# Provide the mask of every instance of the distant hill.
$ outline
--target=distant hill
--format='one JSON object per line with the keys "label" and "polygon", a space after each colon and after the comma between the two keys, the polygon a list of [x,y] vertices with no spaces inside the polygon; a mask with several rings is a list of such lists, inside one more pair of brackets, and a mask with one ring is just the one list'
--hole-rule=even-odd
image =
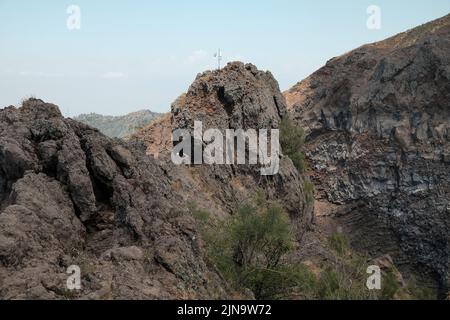
{"label": "distant hill", "polygon": [[73,119],[98,129],[104,134],[110,137],[124,138],[136,132],[137,130],[146,126],[156,119],[162,116],[162,114],[152,112],[148,110],[143,110],[135,112],[122,116],[105,116],[94,113],[88,114],[83,114],[76,117]]}

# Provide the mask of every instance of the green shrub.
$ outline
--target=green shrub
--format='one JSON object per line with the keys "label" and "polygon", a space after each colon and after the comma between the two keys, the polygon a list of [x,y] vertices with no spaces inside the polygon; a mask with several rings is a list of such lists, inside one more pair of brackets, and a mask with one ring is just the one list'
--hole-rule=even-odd
{"label": "green shrub", "polygon": [[367,258],[352,251],[350,246],[349,241],[345,235],[341,233],[336,233],[328,238],[328,243],[330,247],[337,255],[335,263],[328,267],[321,273],[317,290],[319,299],[328,300],[367,300],[378,299],[379,292],[367,289],[366,284],[368,275],[366,272],[369,265]]}
{"label": "green shrub", "polygon": [[187,205],[192,215],[196,221],[202,225],[207,223],[209,219],[210,215],[210,214],[208,211],[199,209],[195,203],[191,203]]}
{"label": "green shrub", "polygon": [[318,285],[316,277],[303,265],[293,264],[282,264],[272,269],[262,269],[257,272],[252,272],[246,282],[248,286],[253,292],[257,299],[288,299],[295,295],[300,295],[305,299],[314,299],[316,296],[315,292]]}
{"label": "green shrub", "polygon": [[318,298],[324,300],[368,300],[377,299],[376,292],[368,290],[365,286],[365,278],[359,270],[348,270],[335,267],[334,269],[328,268],[321,273],[318,286]]}
{"label": "green shrub", "polygon": [[393,300],[396,294],[400,289],[400,286],[393,271],[392,270],[388,270],[384,275],[383,273],[382,282],[382,287],[381,298],[384,300]]}
{"label": "green shrub", "polygon": [[281,122],[280,127],[280,143],[284,154],[288,155],[297,169],[300,173],[304,173],[306,170],[305,158],[302,150],[305,140],[305,134],[303,129],[295,125],[289,117],[285,117]]}
{"label": "green shrub", "polygon": [[307,180],[305,180],[304,183],[304,190],[307,203],[312,203],[314,200],[314,196],[315,190],[314,185],[311,181]]}
{"label": "green shrub", "polygon": [[418,285],[415,277],[413,275],[409,280],[407,286],[408,291],[410,294],[410,298],[414,300],[436,300],[437,298],[437,294],[431,289],[427,287],[421,286]]}
{"label": "green shrub", "polygon": [[341,294],[341,280],[340,282],[341,275],[331,269],[327,269],[321,273],[319,284],[319,297],[322,299],[337,299]]}
{"label": "green shrub", "polygon": [[338,233],[328,238],[328,245],[336,254],[335,260],[319,267],[323,269],[317,277],[305,266],[289,262],[288,255],[294,248],[294,238],[290,230],[288,216],[278,204],[267,201],[261,192],[254,197],[239,207],[234,215],[225,221],[212,223],[208,219],[209,213],[191,205],[191,211],[201,229],[210,259],[228,282],[237,290],[248,289],[252,291],[256,299],[290,299],[294,297],[304,299],[339,300],[405,299],[436,299],[433,291],[426,288],[418,288],[415,281],[410,281],[408,288],[401,288],[392,270],[382,274],[382,291],[366,289],[367,271],[370,259],[351,250],[348,240],[344,234]]}
{"label": "green shrub", "polygon": [[347,252],[349,248],[349,244],[348,240],[343,233],[337,233],[329,237],[328,242],[332,250],[333,250],[340,256],[344,256]]}
{"label": "green shrub", "polygon": [[288,216],[278,204],[268,202],[259,194],[250,201],[240,206],[234,216],[209,232],[205,237],[209,250],[209,255],[225,278],[236,287],[243,287],[251,290],[257,299],[281,299],[293,288],[299,285],[302,279],[308,278],[300,267],[287,264],[283,261],[283,257],[293,249],[293,236],[290,230]]}

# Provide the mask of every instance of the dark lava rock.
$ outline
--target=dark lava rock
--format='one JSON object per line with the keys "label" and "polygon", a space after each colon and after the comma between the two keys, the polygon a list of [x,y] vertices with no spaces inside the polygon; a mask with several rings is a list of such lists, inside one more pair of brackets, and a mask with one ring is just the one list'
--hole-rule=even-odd
{"label": "dark lava rock", "polygon": [[[304,191],[304,177],[297,172],[289,158],[280,156],[280,174],[270,177],[261,177],[260,166],[222,166],[218,165],[174,166],[168,156],[169,147],[158,157],[148,156],[141,136],[127,142],[106,137],[97,130],[73,120],[63,118],[57,107],[36,99],[30,99],[20,108],[8,107],[0,112],[0,299],[59,299],[70,298],[93,299],[210,299],[240,297],[251,298],[248,293],[236,293],[231,290],[207,259],[203,243],[190,209],[192,205],[211,213],[213,219],[228,218],[243,201],[260,191],[269,199],[278,200],[291,216],[296,234],[300,237],[312,221],[312,206],[306,202]],[[286,115],[286,103],[270,73],[258,71],[254,66],[234,63],[221,70],[200,75],[185,95],[174,103],[169,125],[180,128],[188,128],[196,119],[220,129],[237,128],[269,129],[277,128],[282,117]],[[66,289],[67,267],[77,264],[81,269],[83,289],[79,292],[71,292]]]}
{"label": "dark lava rock", "polygon": [[418,273],[426,273],[437,282],[444,294],[448,288],[449,274],[450,228],[450,96],[450,15],[381,42],[364,46],[342,56],[332,59],[321,69],[285,93],[293,118],[308,132],[307,153],[318,192],[317,197],[342,206],[344,214],[336,218],[352,238],[354,246],[375,256],[390,253],[394,255],[396,264],[414,268]]}
{"label": "dark lava rock", "polygon": [[[168,164],[164,165],[145,154],[145,148],[110,139],[86,125],[62,117],[57,107],[32,98],[20,108],[9,107],[0,111],[0,196],[1,202],[0,225],[0,297],[4,299],[61,299],[66,298],[111,299],[225,298],[230,294],[226,285],[217,274],[204,260],[192,217],[179,196],[172,191],[168,172],[175,169]],[[81,266],[83,290],[75,294],[66,290],[67,268],[71,265]]]}
{"label": "dark lava rock", "polygon": [[[211,128],[223,131],[227,129],[242,130],[278,129],[281,119],[287,115],[286,101],[281,93],[277,82],[270,72],[259,71],[254,65],[232,62],[220,70],[210,71],[199,74],[186,93],[180,96],[172,105],[171,116],[166,116],[163,121],[153,123],[136,135],[135,139],[147,141],[148,145],[148,152],[161,158],[168,157],[172,142],[167,140],[163,145],[148,135],[160,137],[162,132],[171,132],[176,129],[186,129],[193,133],[194,121],[202,121],[204,131]],[[262,191],[268,199],[279,201],[290,216],[299,238],[312,222],[312,204],[306,201],[305,183],[306,177],[298,172],[288,157],[280,154],[280,168],[278,174],[271,176],[261,176],[261,165],[194,165],[186,168],[182,175],[172,179],[181,183],[181,192],[186,193],[183,198],[194,199],[202,207],[206,209],[214,208],[214,215],[222,217],[232,214],[236,207],[258,191]]]}

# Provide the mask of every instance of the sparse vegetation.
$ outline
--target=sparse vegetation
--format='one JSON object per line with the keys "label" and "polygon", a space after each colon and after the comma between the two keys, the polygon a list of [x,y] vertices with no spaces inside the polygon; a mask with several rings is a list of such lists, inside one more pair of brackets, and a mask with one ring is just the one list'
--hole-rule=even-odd
{"label": "sparse vegetation", "polygon": [[200,224],[204,224],[209,220],[210,214],[208,211],[204,210],[198,208],[197,204],[193,203],[191,203],[187,205],[195,220],[197,220]]}
{"label": "sparse vegetation", "polygon": [[322,300],[372,300],[377,299],[377,295],[376,291],[369,291],[365,286],[365,278],[359,274],[361,270],[351,270],[345,271],[338,268],[329,268],[321,273],[318,289],[318,298]]}
{"label": "sparse vegetation", "polygon": [[413,276],[406,286],[401,284],[397,275],[398,272],[395,265],[382,272],[381,291],[370,291],[365,286],[368,274],[366,272],[370,259],[353,251],[347,238],[343,233],[337,233],[328,238],[328,243],[331,249],[335,251],[339,260],[335,263],[333,267],[328,267],[321,275],[319,283],[319,293],[318,297],[321,299],[342,300],[358,300],[377,299],[388,300],[399,299],[428,300],[436,298],[431,289],[418,286]]}
{"label": "sparse vegetation", "polygon": [[411,277],[408,282],[407,287],[408,291],[411,293],[413,301],[414,300],[436,300],[437,296],[435,292],[431,289],[427,287],[421,286],[418,285],[415,277]]}
{"label": "sparse vegetation", "polygon": [[319,277],[317,286],[314,293],[317,299],[326,300],[366,300],[377,299],[377,293],[366,288],[366,284],[367,276],[366,271],[368,266],[367,259],[353,252],[350,247],[348,239],[341,233],[336,233],[328,238],[328,244],[331,250],[335,252],[336,256],[336,261],[330,261],[327,265],[323,266],[323,269]]}
{"label": "sparse vegetation", "polygon": [[366,289],[367,273],[370,259],[353,251],[346,236],[341,232],[328,237],[328,245],[336,255],[336,260],[322,264],[320,274],[314,275],[306,265],[290,262],[289,255],[294,248],[294,240],[289,225],[289,218],[279,205],[268,201],[260,193],[238,208],[234,216],[220,223],[211,223],[208,211],[198,209],[196,205],[190,205],[191,212],[197,221],[207,248],[209,257],[227,281],[237,290],[248,289],[252,291],[256,299],[291,299],[291,298],[328,300],[423,299],[435,299],[432,290],[418,287],[414,279],[408,283],[407,287],[401,287],[395,274],[395,269],[383,272],[382,291]]}
{"label": "sparse vegetation", "polygon": [[305,140],[305,135],[303,129],[295,125],[289,117],[285,117],[281,122],[280,127],[280,143],[284,154],[288,155],[297,169],[300,173],[304,173],[306,171],[306,167],[305,158],[302,150]]}
{"label": "sparse vegetation", "polygon": [[[280,129],[280,143],[283,151],[292,161],[299,173],[305,173],[307,169],[305,158],[302,150],[304,145],[305,139],[305,134],[303,129],[295,125],[291,118],[287,117],[281,120]],[[304,186],[305,196],[308,203],[312,203],[314,200],[314,186],[311,181],[305,179]]]}
{"label": "sparse vegetation", "polygon": [[400,286],[397,280],[393,271],[393,270],[390,269],[384,274],[383,279],[381,296],[383,300],[391,300],[395,298],[395,296],[400,289]]}
{"label": "sparse vegetation", "polygon": [[261,194],[257,194],[254,198],[239,207],[235,215],[206,233],[204,237],[208,247],[209,256],[223,275],[233,286],[250,289],[257,299],[277,299],[284,298],[294,288],[303,282],[302,280],[308,279],[304,285],[310,286],[313,279],[303,267],[289,264],[284,261],[285,256],[294,248],[294,241],[289,225],[289,217],[278,204],[266,201]]}
{"label": "sparse vegetation", "polygon": [[314,196],[315,190],[314,185],[311,181],[307,180],[305,180],[304,183],[304,188],[305,196],[307,203],[312,203],[314,200]]}
{"label": "sparse vegetation", "polygon": [[340,256],[344,256],[349,248],[349,244],[348,240],[343,233],[337,233],[329,237],[328,242],[332,250],[333,250]]}

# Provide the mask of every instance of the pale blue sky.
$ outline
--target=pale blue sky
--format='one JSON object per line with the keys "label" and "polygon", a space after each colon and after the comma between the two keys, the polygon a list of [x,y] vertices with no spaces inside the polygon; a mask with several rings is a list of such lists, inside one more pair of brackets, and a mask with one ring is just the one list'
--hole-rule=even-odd
{"label": "pale blue sky", "polygon": [[[169,111],[171,102],[189,87],[197,73],[216,67],[214,51],[222,47],[225,61],[238,60],[254,63],[258,68],[272,71],[284,91],[313,72],[331,58],[366,43],[380,40],[450,13],[450,0],[348,0],[344,1],[326,0],[305,1],[297,0],[230,0],[226,1],[204,0],[163,0],[157,1],[119,0],[0,0],[0,107],[19,104],[23,97],[34,96],[58,104],[66,115],[94,112],[105,114],[118,115],[145,108],[161,112]],[[368,5],[379,5],[382,11],[382,30],[369,30],[366,26]],[[81,8],[81,30],[71,31],[66,28],[67,7],[73,4]]]}

